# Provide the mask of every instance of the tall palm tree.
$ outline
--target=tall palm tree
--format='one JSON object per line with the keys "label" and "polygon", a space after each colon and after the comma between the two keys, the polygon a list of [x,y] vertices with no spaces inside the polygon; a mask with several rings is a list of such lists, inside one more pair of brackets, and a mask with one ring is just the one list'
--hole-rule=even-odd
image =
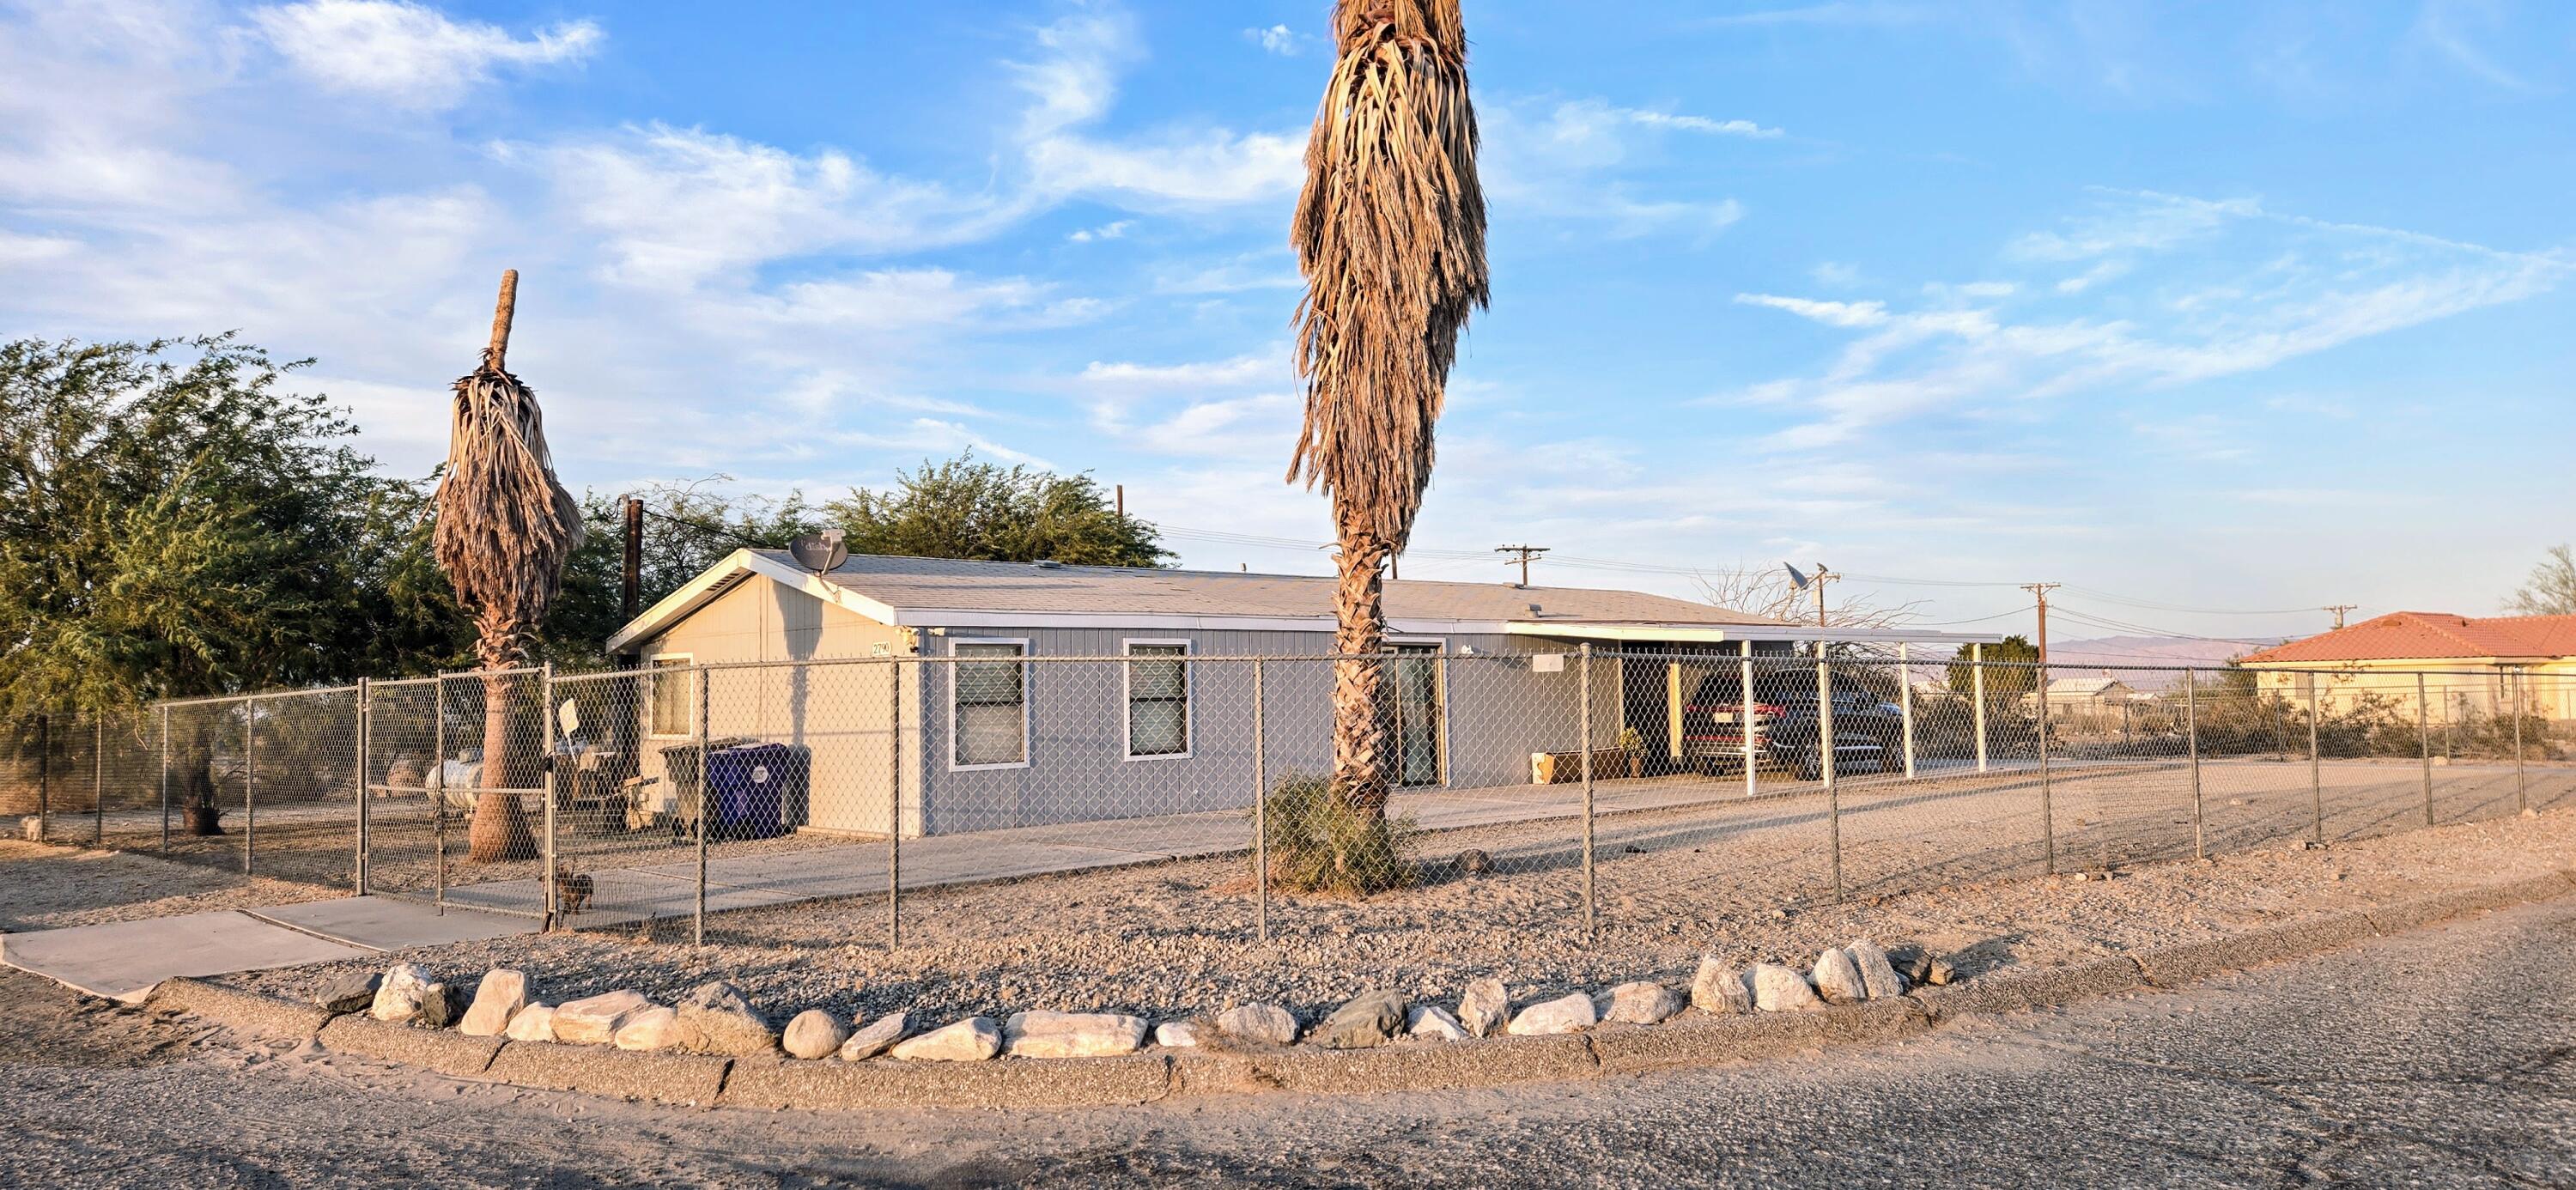
{"label": "tall palm tree", "polygon": [[504,272],[490,341],[477,369],[456,381],[448,465],[435,497],[434,551],[461,607],[475,617],[478,662],[484,671],[484,773],[468,833],[470,860],[481,862],[534,857],[537,851],[517,794],[534,769],[532,751],[514,740],[512,679],[500,672],[526,663],[529,645],[559,587],[566,560],[583,535],[579,504],[554,476],[534,393],[503,367],[514,312],[517,272]]}
{"label": "tall palm tree", "polygon": [[1388,789],[1386,689],[1377,655],[1383,647],[1382,569],[1406,543],[1433,465],[1433,431],[1463,323],[1490,298],[1485,251],[1486,214],[1476,164],[1478,137],[1466,73],[1466,44],[1458,0],[1338,0],[1332,19],[1338,56],[1306,147],[1307,178],[1290,234],[1309,287],[1299,309],[1298,369],[1307,386],[1305,418],[1287,478],[1326,488],[1337,535],[1334,791],[1354,808],[1382,817]]}

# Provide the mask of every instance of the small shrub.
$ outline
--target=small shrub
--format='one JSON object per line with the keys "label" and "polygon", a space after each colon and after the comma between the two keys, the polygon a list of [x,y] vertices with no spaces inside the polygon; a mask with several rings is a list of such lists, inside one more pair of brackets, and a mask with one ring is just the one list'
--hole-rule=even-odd
{"label": "small shrub", "polygon": [[1420,875],[1415,856],[1420,831],[1411,818],[1379,818],[1355,811],[1334,793],[1328,778],[1295,773],[1279,781],[1265,797],[1264,832],[1270,879],[1277,885],[1296,892],[1364,896],[1412,885]]}

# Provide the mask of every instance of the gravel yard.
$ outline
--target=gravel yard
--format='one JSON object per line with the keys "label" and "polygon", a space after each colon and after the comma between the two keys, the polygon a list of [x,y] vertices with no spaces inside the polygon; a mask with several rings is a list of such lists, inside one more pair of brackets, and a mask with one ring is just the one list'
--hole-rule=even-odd
{"label": "gravel yard", "polygon": [[[2017,843],[1955,869],[1910,864],[1931,886],[1835,903],[1810,879],[1823,871],[1817,852],[1755,829],[1719,834],[1694,810],[1635,815],[1603,823],[1599,937],[1587,946],[1579,913],[1581,870],[1562,821],[1442,833],[1434,847],[1488,849],[1508,871],[1479,878],[1441,869],[1427,885],[1362,903],[1273,898],[1271,942],[1259,942],[1242,858],[1187,860],[905,894],[903,947],[884,948],[884,900],[858,898],[721,914],[710,919],[708,948],[687,946],[687,923],[469,944],[403,955],[444,976],[469,978],[494,965],[528,971],[534,995],[549,1002],[626,987],[668,1004],[703,979],[729,979],[777,1020],[809,1006],[872,1015],[903,1008],[931,1021],[1032,1008],[1121,1011],[1167,1020],[1257,1000],[1282,1003],[1308,1017],[1376,986],[1446,1002],[1474,977],[1499,975],[1521,1000],[1646,977],[1684,986],[1700,953],[1798,962],[1859,935],[1891,945],[1916,941],[1952,958],[1964,975],[2005,965],[2072,961],[2564,868],[2576,850],[2576,812],[2561,810],[2310,847],[2290,839],[2204,861],[2157,862],[2105,874],[2029,877]],[[340,971],[327,966],[228,977],[275,994],[302,995]],[[1809,806],[1763,807],[1779,831],[1808,830]],[[1621,837],[1655,838],[1660,846],[1627,854]],[[1784,882],[1801,882],[1806,892],[1783,899]]]}

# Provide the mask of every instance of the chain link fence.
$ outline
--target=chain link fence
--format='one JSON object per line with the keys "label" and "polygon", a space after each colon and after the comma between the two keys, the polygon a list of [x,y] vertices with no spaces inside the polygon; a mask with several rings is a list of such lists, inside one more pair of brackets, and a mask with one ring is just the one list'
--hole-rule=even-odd
{"label": "chain link fence", "polygon": [[[1210,887],[1227,931],[1258,935],[1468,925],[1500,904],[1580,937],[1607,921],[1686,920],[1713,899],[1783,907],[2493,819],[2576,802],[2576,681],[2517,670],[2087,668],[2067,682],[2032,664],[1844,653],[1616,651],[1538,644],[1497,652],[1402,642],[1372,658],[1203,655],[1189,639],[1124,638],[1109,655],[1040,656],[1020,637],[955,636],[944,655],[716,665],[674,657],[633,669],[576,675],[533,669],[369,682],[355,687],[171,702],[124,714],[47,716],[0,727],[0,809],[46,840],[142,851],[269,876],[598,929],[669,922],[702,938],[708,913],[817,900],[845,901],[855,940],[901,945],[906,897],[923,889],[1231,856],[1242,876]],[[1381,779],[1337,787],[1335,771],[1377,772]]]}

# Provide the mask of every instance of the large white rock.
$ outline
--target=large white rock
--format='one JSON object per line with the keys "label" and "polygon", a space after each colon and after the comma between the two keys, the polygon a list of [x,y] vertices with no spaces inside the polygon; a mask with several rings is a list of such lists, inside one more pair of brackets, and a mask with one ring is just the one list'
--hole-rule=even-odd
{"label": "large white rock", "polygon": [[885,1052],[908,1035],[910,1022],[907,1013],[892,1012],[855,1031],[839,1049],[839,1057],[845,1061],[862,1061]]}
{"label": "large white rock", "polygon": [[1470,1035],[1461,1022],[1446,1009],[1435,1005],[1415,1005],[1410,1010],[1406,1031],[1408,1037],[1448,1042],[1467,1040]]}
{"label": "large white rock", "polygon": [[1497,978],[1488,977],[1471,982],[1466,988],[1456,1015],[1463,1027],[1473,1036],[1482,1037],[1490,1035],[1503,1024],[1509,1013],[1509,996],[1504,984]]}
{"label": "large white rock", "polygon": [[906,1061],[984,1061],[1000,1053],[1003,1041],[1000,1029],[990,1019],[978,1016],[961,1020],[896,1044],[891,1050],[893,1058]]}
{"label": "large white rock", "polygon": [[852,1034],[853,1028],[834,1015],[819,1009],[809,1009],[792,1018],[781,1035],[780,1045],[792,1058],[816,1060],[833,1056]]}
{"label": "large white rock", "polygon": [[1657,1024],[1679,1012],[1683,1005],[1679,995],[1664,985],[1647,981],[1635,981],[1614,986],[1595,1000],[1599,1020],[1639,1025]]}
{"label": "large white rock", "polygon": [[1193,1048],[1199,1045],[1197,1024],[1190,1021],[1169,1021],[1156,1024],[1153,1031],[1154,1044],[1163,1048]]}
{"label": "large white rock", "polygon": [[1868,998],[1868,990],[1850,956],[1839,948],[1828,948],[1820,954],[1814,965],[1812,979],[1818,993],[1828,1004],[1847,1004],[1860,1002]]}
{"label": "large white rock", "polygon": [[1248,1004],[1227,1009],[1216,1018],[1216,1029],[1222,1035],[1232,1040],[1279,1046],[1291,1045],[1297,1038],[1299,1025],[1294,1015],[1279,1006],[1267,1004]]}
{"label": "large white rock", "polygon": [[1574,993],[1559,998],[1532,1005],[1512,1017],[1506,1028],[1507,1034],[1521,1036],[1558,1034],[1578,1032],[1599,1022],[1595,1005],[1590,995]]}
{"label": "large white rock", "polygon": [[613,1044],[620,1050],[649,1051],[674,1047],[683,1037],[675,1009],[661,1006],[649,1006],[630,1015],[613,1034]]}
{"label": "large white rock", "polygon": [[1844,949],[1858,970],[1868,997],[1873,1000],[1901,996],[1905,990],[1904,980],[1894,967],[1886,951],[1869,940],[1855,940]]}
{"label": "large white rock", "polygon": [[1008,1053],[1015,1057],[1040,1058],[1066,1058],[1111,1056],[1135,1052],[1144,1042],[1148,1023],[1140,1016],[1106,1013],[1068,1013],[1039,1010],[1014,1013],[1006,1022],[1004,1033]]}
{"label": "large white rock", "polygon": [[675,1008],[682,1033],[681,1047],[695,1052],[745,1057],[770,1052],[779,1046],[778,1035],[764,1016],[754,1009],[736,988],[721,981],[712,981],[695,987]]}
{"label": "large white rock", "polygon": [[493,1036],[503,1034],[510,1020],[526,1005],[526,978],[521,971],[506,969],[494,969],[486,973],[479,983],[471,1004],[458,1027],[460,1033],[470,1036]]}
{"label": "large white rock", "polygon": [[368,1012],[376,1020],[398,1023],[408,1022],[418,1017],[435,983],[424,969],[413,963],[398,963],[389,968],[380,982]]}
{"label": "large white rock", "polygon": [[572,1044],[610,1044],[617,1032],[633,1015],[654,1006],[640,992],[621,990],[567,1002],[557,1007],[551,1021],[557,1041]]}
{"label": "large white rock", "polygon": [[1755,1006],[1759,1011],[1770,1012],[1820,1010],[1824,1005],[1802,974],[1788,967],[1770,963],[1756,963],[1751,966],[1748,977]]}
{"label": "large white rock", "polygon": [[555,1040],[552,1024],[555,1010],[552,1006],[540,1003],[527,1006],[512,1017],[504,1033],[512,1041],[535,1042]]}
{"label": "large white rock", "polygon": [[1704,955],[1698,967],[1692,984],[1692,1004],[1702,1011],[1714,1014],[1733,1014],[1748,1013],[1754,1010],[1752,993],[1743,973],[1733,965],[1722,961],[1714,955]]}

